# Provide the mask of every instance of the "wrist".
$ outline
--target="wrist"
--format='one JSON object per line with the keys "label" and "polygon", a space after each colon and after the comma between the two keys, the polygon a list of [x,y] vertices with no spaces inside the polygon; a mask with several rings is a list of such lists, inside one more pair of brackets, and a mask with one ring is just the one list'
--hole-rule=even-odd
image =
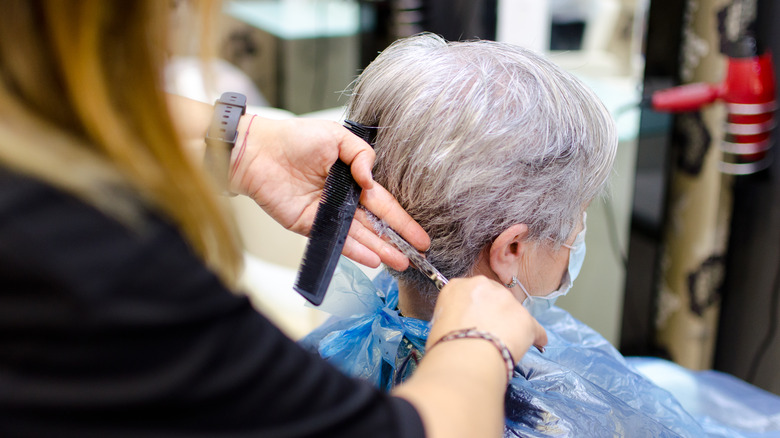
{"label": "wrist", "polygon": [[505,343],[499,338],[486,331],[477,330],[476,328],[468,328],[450,331],[433,343],[427,350],[430,351],[435,347],[446,343],[450,343],[454,341],[463,341],[467,340],[476,341],[481,341],[486,344],[489,343],[499,355],[504,365],[504,370],[507,377],[507,383],[511,380],[515,364],[516,363],[511,353]]}
{"label": "wrist", "polygon": [[171,94],[166,94],[172,121],[179,135],[186,153],[188,154],[193,163],[199,166],[204,162],[206,147],[205,140],[214,112],[214,105],[180,96]]}
{"label": "wrist", "polygon": [[258,116],[254,114],[244,114],[239,121],[237,128],[237,141],[236,145],[231,152],[229,163],[228,183],[230,190],[234,193],[244,194],[240,187],[241,178],[235,176],[243,174],[245,161],[244,159],[247,149],[252,142],[249,138],[253,131],[253,127],[257,127],[255,119]]}
{"label": "wrist", "polygon": [[238,134],[238,125],[246,110],[246,97],[240,93],[226,92],[221,95],[214,104],[214,114],[205,138],[206,152],[204,159],[204,167],[213,177],[223,194],[230,194],[230,181],[229,177],[231,156],[239,139]]}
{"label": "wrist", "polygon": [[[440,342],[435,348],[429,347],[426,351],[423,360],[441,355],[447,357],[447,362],[452,370],[463,376],[468,376],[467,380],[478,386],[504,388],[508,385],[506,364],[501,355],[497,354],[495,347],[481,339],[475,338],[463,338],[455,342]],[[453,365],[457,362],[457,366]]]}
{"label": "wrist", "polygon": [[426,426],[426,433],[431,436],[463,437],[478,436],[500,436],[503,429],[503,412],[504,396],[507,388],[504,363],[491,344],[478,339],[465,339],[458,342],[445,342],[433,349],[427,351],[414,374],[407,382],[393,389],[393,395],[407,399],[417,408]]}

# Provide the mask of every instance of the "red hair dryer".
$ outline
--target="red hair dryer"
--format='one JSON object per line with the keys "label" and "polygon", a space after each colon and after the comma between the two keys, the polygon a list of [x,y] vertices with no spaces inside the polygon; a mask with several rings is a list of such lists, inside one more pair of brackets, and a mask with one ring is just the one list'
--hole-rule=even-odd
{"label": "red hair dryer", "polygon": [[723,156],[720,166],[722,173],[741,175],[756,173],[768,167],[771,163],[770,149],[772,142],[771,133],[776,124],[774,114],[776,108],[775,95],[775,80],[771,55],[768,51],[761,55],[757,55],[755,39],[747,37],[742,40],[737,51],[737,56],[729,56],[726,77],[722,84],[695,83],[658,91],[652,95],[651,104],[654,110],[662,112],[674,112],[695,111],[717,100],[721,100],[725,103],[728,114],[725,129],[725,137],[721,145]]}

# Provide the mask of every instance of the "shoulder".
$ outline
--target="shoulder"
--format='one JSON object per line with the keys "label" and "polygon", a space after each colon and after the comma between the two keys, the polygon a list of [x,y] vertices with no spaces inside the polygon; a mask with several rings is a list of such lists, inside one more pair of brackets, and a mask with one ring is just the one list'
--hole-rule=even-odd
{"label": "shoulder", "polygon": [[[72,195],[39,180],[0,168],[0,256],[2,283],[19,291],[36,290],[40,297],[70,304],[57,309],[78,308],[81,317],[98,318],[102,321],[114,321],[120,315],[128,315],[127,308],[159,309],[148,314],[147,318],[160,313],[160,308],[180,312],[197,305],[207,309],[218,301],[235,303],[214,274],[208,270],[182,237],[177,228],[159,216],[147,211],[139,222],[130,226]],[[226,293],[214,294],[218,290]]]}

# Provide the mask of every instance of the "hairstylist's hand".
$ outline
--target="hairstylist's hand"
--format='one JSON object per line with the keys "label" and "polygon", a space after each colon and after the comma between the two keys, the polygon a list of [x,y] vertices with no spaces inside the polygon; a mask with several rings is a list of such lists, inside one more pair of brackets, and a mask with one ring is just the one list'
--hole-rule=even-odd
{"label": "hairstylist's hand", "polygon": [[[246,115],[241,119],[237,144],[233,154],[231,190],[251,197],[273,218],[287,229],[303,235],[309,235],[328,171],[337,158],[350,165],[354,178],[363,189],[360,202],[402,235],[413,245],[422,250],[427,249],[430,241],[426,233],[401,207],[392,195],[372,180],[371,171],[376,156],[371,147],[338,123],[311,119],[272,120]],[[399,270],[407,269],[408,259],[392,246],[377,236],[370,227],[360,221],[365,216],[358,210],[342,254],[360,263],[375,267],[381,262]],[[241,147],[248,128],[245,147]]]}
{"label": "hairstylist's hand", "polygon": [[488,332],[502,340],[508,347],[515,361],[519,361],[532,345],[542,347],[547,344],[547,335],[542,327],[505,287],[483,276],[464,279],[453,279],[440,291],[432,320],[432,327],[427,341],[429,346],[452,330],[471,328]]}
{"label": "hairstylist's hand", "polygon": [[479,339],[451,340],[430,348],[436,341],[453,330],[475,328],[489,333],[505,342],[516,362],[520,360],[532,344],[543,346],[547,341],[546,332],[505,287],[482,276],[465,279],[453,279],[440,292],[434,312],[426,353],[410,380],[393,389],[393,395],[404,398],[416,407],[424,422],[427,437],[500,437],[504,428],[504,403],[507,384],[506,364],[493,346],[488,341]]}

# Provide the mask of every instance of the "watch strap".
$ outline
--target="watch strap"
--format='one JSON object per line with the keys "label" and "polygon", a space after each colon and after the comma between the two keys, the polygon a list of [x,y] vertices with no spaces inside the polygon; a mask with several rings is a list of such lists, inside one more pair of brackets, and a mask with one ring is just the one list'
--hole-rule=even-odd
{"label": "watch strap", "polygon": [[239,93],[227,92],[222,94],[215,104],[214,115],[205,139],[206,149],[204,164],[207,171],[211,173],[224,193],[229,193],[229,168],[232,151],[236,143],[238,134],[237,130],[240,119],[246,112],[246,97]]}

